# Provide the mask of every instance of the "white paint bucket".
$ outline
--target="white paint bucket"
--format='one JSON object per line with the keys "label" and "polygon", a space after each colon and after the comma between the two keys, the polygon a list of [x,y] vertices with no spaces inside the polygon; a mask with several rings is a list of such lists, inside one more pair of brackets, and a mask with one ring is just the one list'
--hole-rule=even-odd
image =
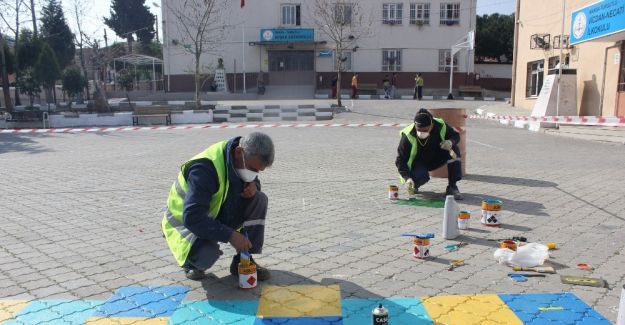
{"label": "white paint bucket", "polygon": [[239,287],[242,289],[252,289],[256,287],[258,282],[257,275],[256,265],[252,263],[245,265],[240,262],[238,267],[239,273]]}
{"label": "white paint bucket", "polygon": [[390,185],[388,188],[388,198],[391,200],[398,200],[399,196],[398,192],[399,190],[397,186],[395,185]]}
{"label": "white paint bucket", "polygon": [[458,228],[462,230],[466,230],[470,228],[470,218],[471,216],[469,211],[463,210],[458,213]]}
{"label": "white paint bucket", "polygon": [[482,215],[481,219],[481,223],[487,226],[499,226],[502,222],[502,216],[501,212],[502,208],[502,201],[498,200],[484,200],[482,203],[482,209],[481,211]]}

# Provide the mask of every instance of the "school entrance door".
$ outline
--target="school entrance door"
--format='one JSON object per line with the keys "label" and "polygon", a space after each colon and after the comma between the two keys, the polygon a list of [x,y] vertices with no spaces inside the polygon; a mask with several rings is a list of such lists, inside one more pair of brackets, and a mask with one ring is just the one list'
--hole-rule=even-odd
{"label": "school entrance door", "polygon": [[314,51],[281,50],[275,51],[268,51],[269,75],[269,85],[314,85]]}

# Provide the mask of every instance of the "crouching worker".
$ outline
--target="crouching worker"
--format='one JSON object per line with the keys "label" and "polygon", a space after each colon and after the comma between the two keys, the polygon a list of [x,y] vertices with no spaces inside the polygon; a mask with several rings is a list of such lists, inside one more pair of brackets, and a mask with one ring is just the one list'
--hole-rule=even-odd
{"label": "crouching worker", "polygon": [[[274,146],[272,141],[266,134],[255,132],[248,135],[216,143],[183,164],[177,178],[170,190],[167,202],[167,208],[162,223],[162,229],[169,247],[179,265],[183,268],[187,278],[198,281],[204,278],[206,270],[213,266],[223,253],[220,249],[220,243],[228,243],[236,249],[237,254],[231,258],[230,273],[238,276],[238,265],[240,258],[240,252],[248,251],[253,254],[261,253],[264,240],[264,228],[268,202],[268,198],[261,190],[258,173],[271,166],[274,159]],[[257,264],[258,281],[269,280],[270,272]]]}
{"label": "crouching worker", "polygon": [[402,181],[410,194],[417,193],[420,187],[430,181],[429,172],[446,165],[448,170],[448,185],[446,189],[446,195],[453,195],[456,200],[461,200],[462,196],[457,186],[457,182],[462,178],[461,170],[460,151],[458,147],[460,136],[455,130],[442,119],[433,117],[431,113],[425,109],[420,109],[414,118],[414,122],[401,131],[401,138],[398,148],[398,154],[396,160],[396,165]]}

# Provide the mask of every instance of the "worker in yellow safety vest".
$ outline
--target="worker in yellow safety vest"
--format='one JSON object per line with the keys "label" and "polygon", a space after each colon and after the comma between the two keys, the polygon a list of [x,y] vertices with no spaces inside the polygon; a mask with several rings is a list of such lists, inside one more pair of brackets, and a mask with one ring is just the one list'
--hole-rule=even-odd
{"label": "worker in yellow safety vest", "polygon": [[[214,144],[184,163],[170,189],[165,213],[162,223],[162,229],[168,245],[179,266],[183,268],[188,279],[201,280],[205,275],[205,271],[211,267],[223,253],[220,249],[219,243],[228,243],[234,247],[237,253],[232,259],[230,273],[237,276],[241,251],[256,254],[261,253],[264,240],[264,229],[268,203],[268,198],[261,190],[258,173],[271,166],[274,159],[274,146],[270,137],[262,133],[255,132],[243,137],[237,137]],[[269,280],[270,272],[257,264],[257,276],[259,281]]]}

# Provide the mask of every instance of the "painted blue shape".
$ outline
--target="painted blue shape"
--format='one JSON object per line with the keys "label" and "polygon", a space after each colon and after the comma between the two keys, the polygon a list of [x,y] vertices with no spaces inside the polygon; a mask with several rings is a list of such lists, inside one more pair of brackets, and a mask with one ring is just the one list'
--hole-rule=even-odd
{"label": "painted blue shape", "polygon": [[98,308],[95,316],[102,317],[145,317],[149,318],[160,317],[167,317],[172,315],[184,298],[189,289],[185,286],[141,287],[137,286],[119,288],[110,299]]}
{"label": "painted blue shape", "polygon": [[[519,318],[527,325],[560,324],[589,325],[609,325],[611,323],[572,293],[559,293],[557,294],[500,294],[499,296]],[[550,308],[546,310],[539,310],[542,308]]]}
{"label": "painted blue shape", "polygon": [[332,317],[284,317],[260,318],[256,319],[255,325],[343,325],[342,317],[334,316]]}
{"label": "painted blue shape", "polygon": [[4,325],[43,324],[41,323],[59,324],[82,325],[95,313],[97,306],[103,303],[102,301],[83,301],[61,300],[38,300],[30,303],[23,309],[12,319],[2,323]]}
{"label": "painted blue shape", "polygon": [[420,299],[416,298],[392,298],[382,299],[372,298],[370,299],[342,299],[343,319],[343,325],[359,325],[372,323],[372,310],[380,303],[389,310],[389,324],[429,325],[434,324],[424,307]]}
{"label": "painted blue shape", "polygon": [[229,300],[227,301],[200,301],[188,302],[181,304],[171,317],[169,323],[170,325],[177,324],[211,325],[216,324],[226,324],[253,325],[256,319],[256,314],[258,307],[258,301],[238,300]]}

